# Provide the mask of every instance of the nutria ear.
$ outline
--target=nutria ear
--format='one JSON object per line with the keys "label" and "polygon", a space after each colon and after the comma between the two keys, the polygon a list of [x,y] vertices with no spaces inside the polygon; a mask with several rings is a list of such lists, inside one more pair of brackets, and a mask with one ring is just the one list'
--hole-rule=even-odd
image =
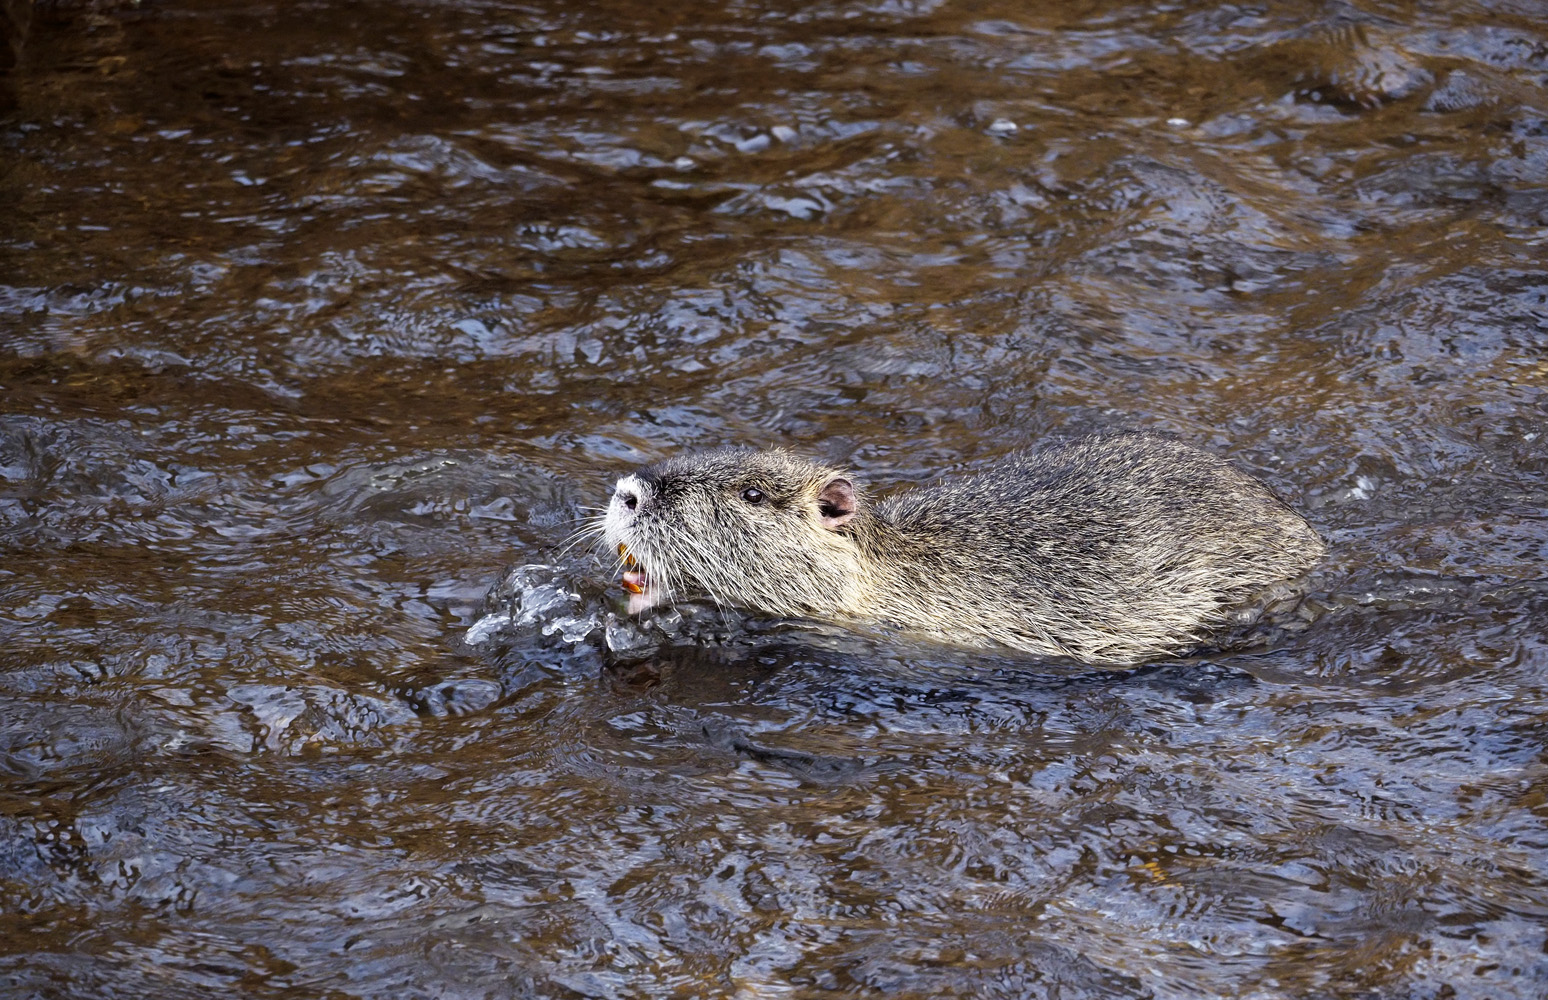
{"label": "nutria ear", "polygon": [[848,522],[855,514],[857,507],[857,499],[855,487],[849,480],[842,477],[834,477],[823,486],[818,495],[817,500],[823,526],[830,529],[836,529]]}

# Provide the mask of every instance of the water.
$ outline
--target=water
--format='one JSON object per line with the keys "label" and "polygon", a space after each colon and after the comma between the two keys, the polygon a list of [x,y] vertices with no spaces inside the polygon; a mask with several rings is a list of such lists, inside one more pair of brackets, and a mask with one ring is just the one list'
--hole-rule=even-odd
{"label": "water", "polygon": [[[1542,4],[958,4],[335,3],[218,5],[166,2],[37,4],[15,4],[0,149],[0,993],[31,997],[649,997],[1536,998],[1548,993],[1548,643],[1548,255],[1548,32]],[[684,606],[678,619],[629,620],[608,564],[562,544],[620,471],[687,446],[781,444],[845,465],[878,486],[924,481],[1064,428],[1153,427],[1228,455],[1304,509],[1333,548],[1301,628],[1232,654],[1105,672]],[[513,596],[532,597],[532,619],[466,631]]]}

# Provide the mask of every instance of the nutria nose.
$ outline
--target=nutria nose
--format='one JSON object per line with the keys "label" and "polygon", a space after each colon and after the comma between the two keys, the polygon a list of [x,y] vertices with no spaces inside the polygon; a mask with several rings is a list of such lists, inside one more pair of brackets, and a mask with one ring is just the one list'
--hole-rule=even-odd
{"label": "nutria nose", "polygon": [[615,496],[629,512],[636,511],[642,500],[648,496],[649,488],[638,476],[630,475],[619,479],[615,487]]}

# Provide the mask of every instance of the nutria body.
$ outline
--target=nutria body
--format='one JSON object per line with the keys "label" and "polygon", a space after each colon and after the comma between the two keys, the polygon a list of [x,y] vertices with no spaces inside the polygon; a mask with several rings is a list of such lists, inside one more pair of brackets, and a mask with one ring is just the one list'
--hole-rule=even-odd
{"label": "nutria body", "polygon": [[631,613],[682,596],[706,595],[718,602],[779,614],[891,625],[959,645],[997,645],[1103,663],[1130,663],[1190,647],[1237,610],[1313,567],[1325,550],[1315,531],[1264,485],[1220,459],[1171,440],[1145,434],[1110,434],[1063,440],[1007,457],[980,473],[874,500],[841,471],[785,453],[726,450],[672,457],[619,480],[603,522],[604,538],[624,554]]}

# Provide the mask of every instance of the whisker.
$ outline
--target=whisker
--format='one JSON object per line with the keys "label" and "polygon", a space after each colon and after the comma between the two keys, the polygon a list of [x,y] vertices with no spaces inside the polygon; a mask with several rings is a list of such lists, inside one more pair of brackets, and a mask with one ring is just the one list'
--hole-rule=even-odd
{"label": "whisker", "polygon": [[710,571],[701,570],[697,575],[698,582],[707,591],[710,598],[715,605],[722,619],[722,624],[729,628],[730,620],[726,608],[733,606],[716,589],[710,581],[715,574],[712,570],[718,565],[714,555],[707,550],[701,540],[689,538],[686,544],[700,557],[703,566],[708,567]]}
{"label": "whisker", "polygon": [[592,517],[587,519],[581,526],[570,533],[562,543],[555,558],[563,558],[573,547],[592,535],[600,539],[605,529],[602,518]]}

